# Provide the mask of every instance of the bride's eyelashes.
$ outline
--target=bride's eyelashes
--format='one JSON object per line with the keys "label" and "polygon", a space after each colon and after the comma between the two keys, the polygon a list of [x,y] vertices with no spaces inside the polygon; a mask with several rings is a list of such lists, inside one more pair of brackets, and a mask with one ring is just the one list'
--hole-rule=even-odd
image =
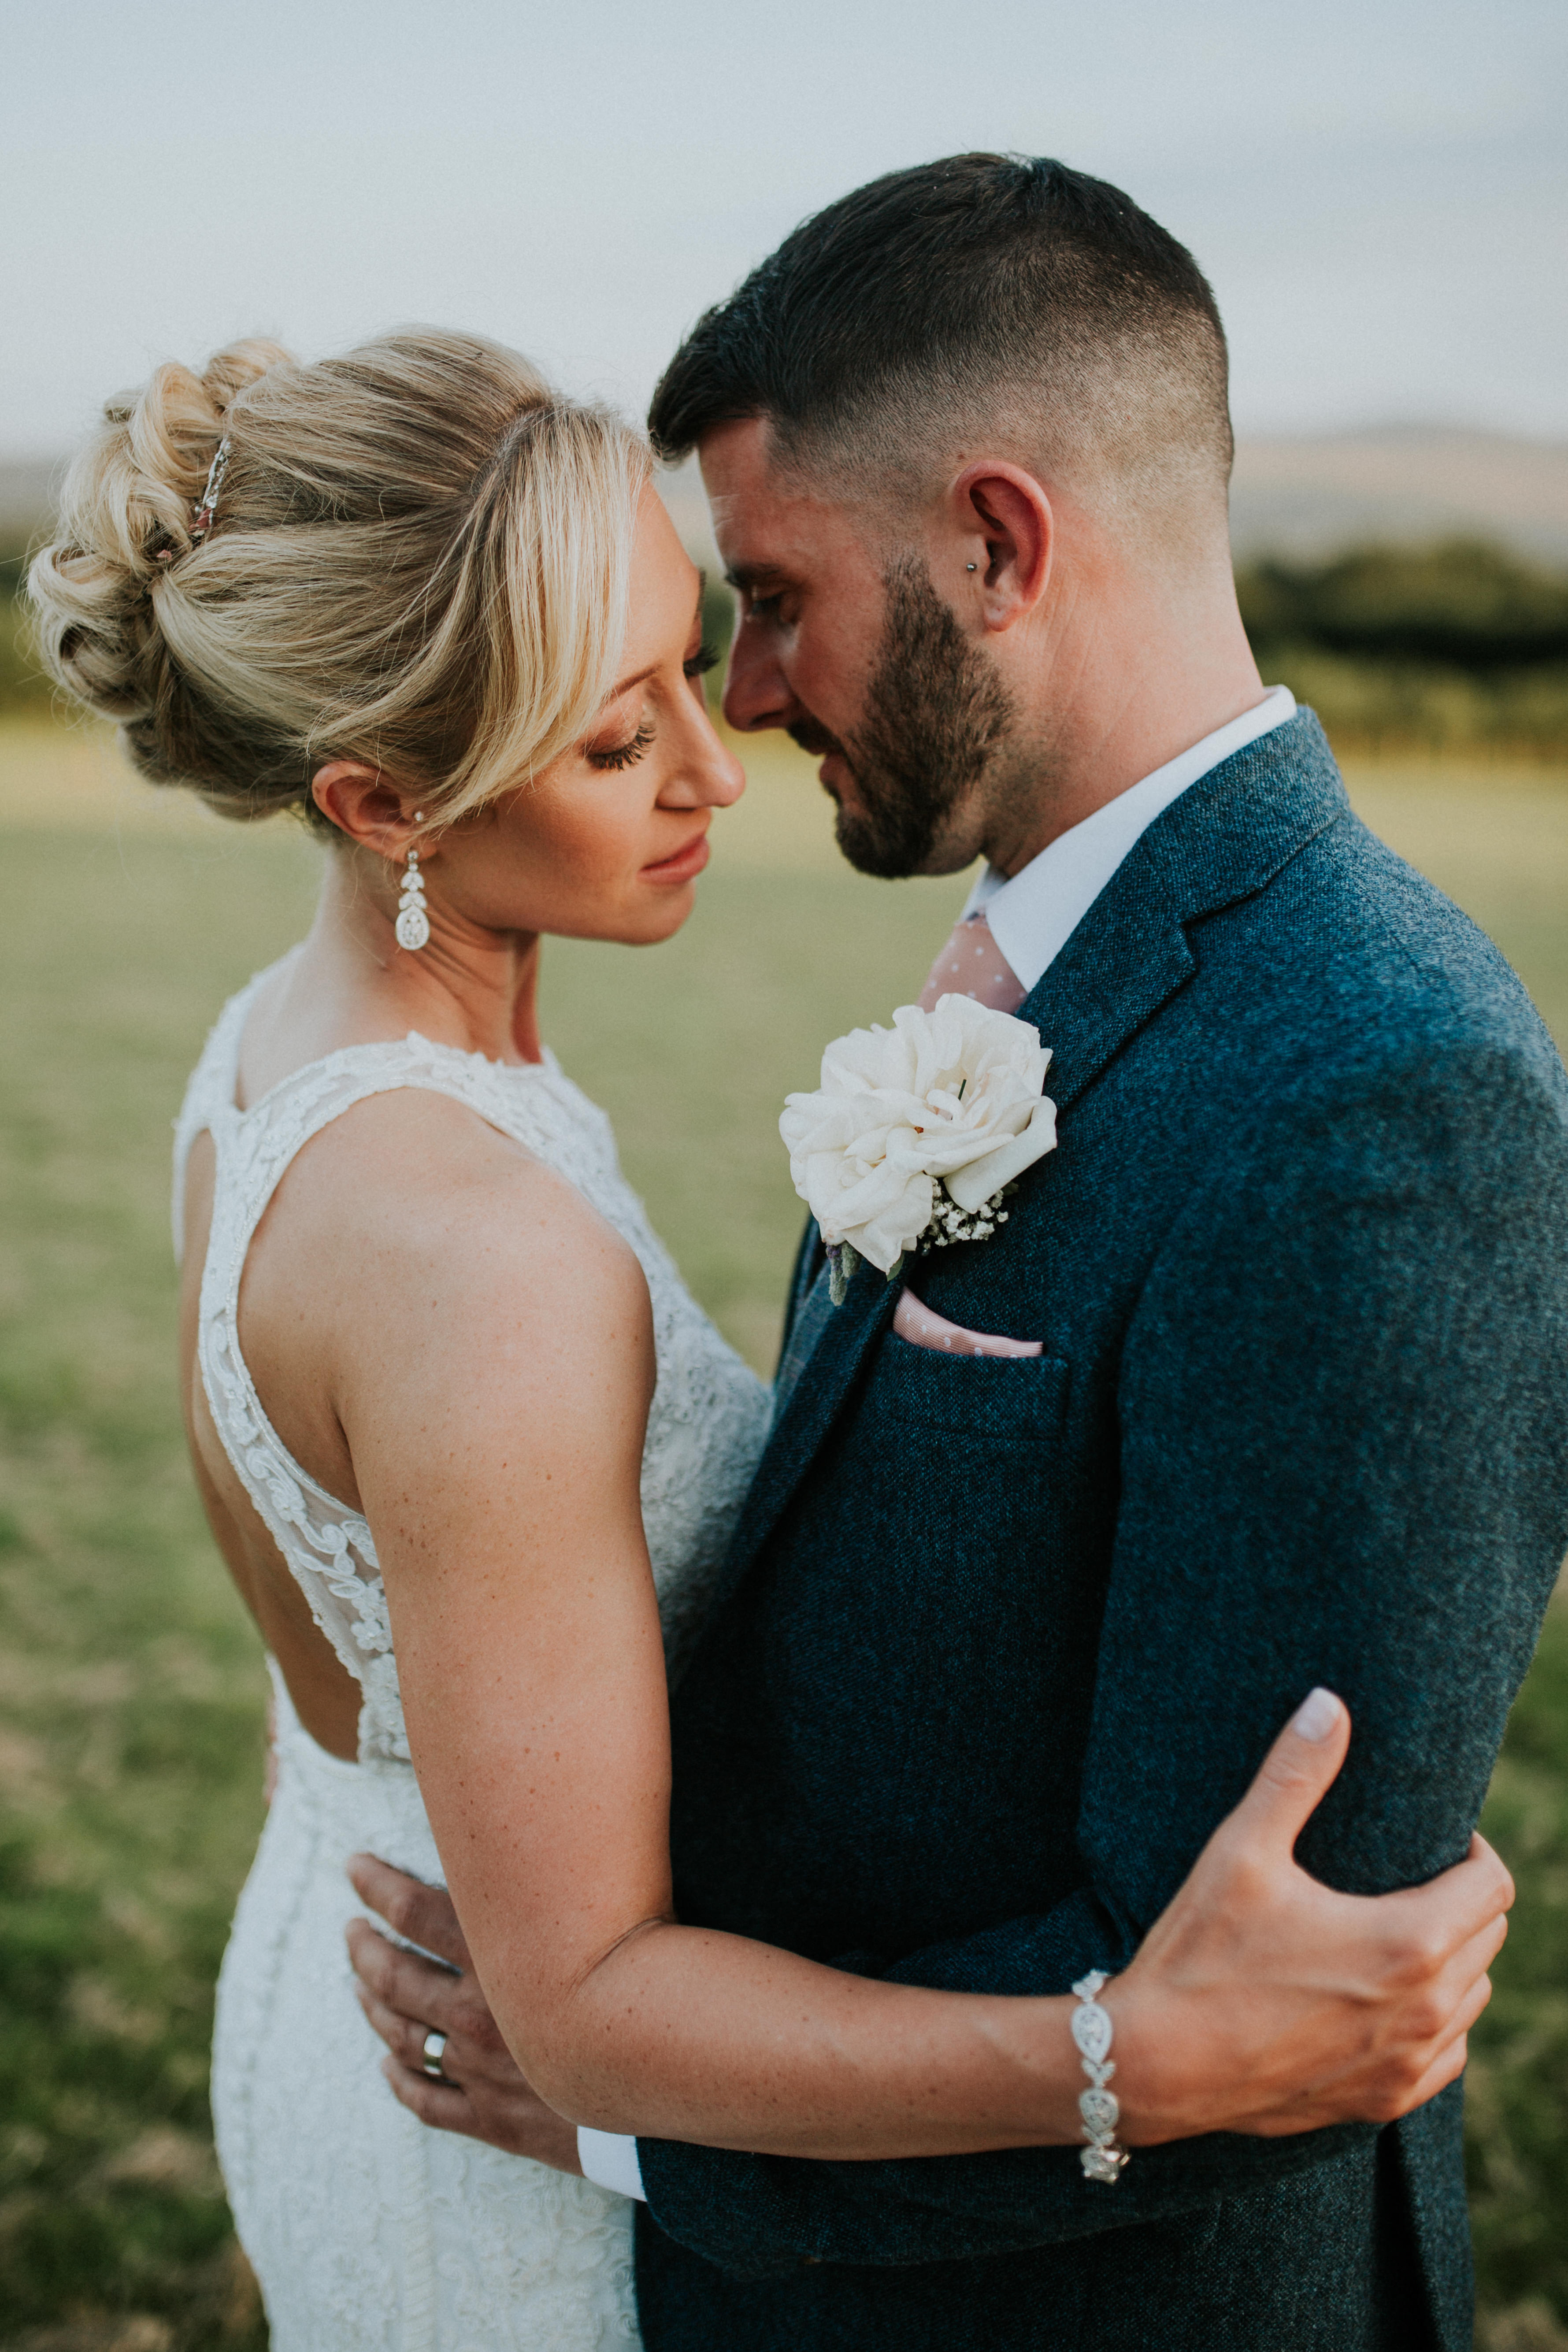
{"label": "bride's eyelashes", "polygon": [[589,764],[597,770],[610,772],[624,770],[641,759],[653,741],[656,730],[651,718],[645,717],[631,736],[619,745],[606,748],[589,748],[585,753]]}
{"label": "bride's eyelashes", "polygon": [[[633,734],[617,746],[588,748],[585,754],[589,764],[601,771],[616,772],[630,766],[641,758],[652,743],[656,730],[652,718],[645,716]],[[718,649],[705,641],[696,653],[683,663],[683,673],[689,680],[695,680],[717,667],[722,657]]]}

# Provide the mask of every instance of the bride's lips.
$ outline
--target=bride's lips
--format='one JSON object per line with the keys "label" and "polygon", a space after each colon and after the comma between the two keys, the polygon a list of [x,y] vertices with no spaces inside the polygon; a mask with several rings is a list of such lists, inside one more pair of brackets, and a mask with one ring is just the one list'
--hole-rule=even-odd
{"label": "bride's lips", "polygon": [[682,883],[693,879],[703,871],[710,857],[710,848],[705,829],[673,856],[661,861],[645,866],[641,870],[641,878],[658,883]]}

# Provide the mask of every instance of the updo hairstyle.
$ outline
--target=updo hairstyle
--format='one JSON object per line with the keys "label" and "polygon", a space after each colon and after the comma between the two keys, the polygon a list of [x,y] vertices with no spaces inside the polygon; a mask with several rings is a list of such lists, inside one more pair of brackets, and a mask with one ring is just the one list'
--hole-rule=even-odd
{"label": "updo hairstyle", "polygon": [[[611,690],[623,637],[636,508],[649,470],[645,446],[613,415],[556,395],[521,356],[479,338],[420,330],[395,333],[311,366],[268,341],[243,341],[216,354],[201,373],[167,362],[139,393],[109,403],[102,429],[69,470],[54,541],[33,562],[28,582],[48,670],[81,705],[119,721],[131,761],[151,782],[188,787],[222,814],[245,820],[289,808],[325,826],[310,795],[310,777],[327,759],[353,756],[419,794],[427,820],[447,824],[544,767],[581,737]],[[221,439],[232,444],[208,536],[193,541],[192,522]]]}

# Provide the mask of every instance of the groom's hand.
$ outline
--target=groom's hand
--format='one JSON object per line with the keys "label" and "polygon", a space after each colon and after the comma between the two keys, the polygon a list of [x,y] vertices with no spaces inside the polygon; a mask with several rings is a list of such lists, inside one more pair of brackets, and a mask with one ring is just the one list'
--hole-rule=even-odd
{"label": "groom's hand", "polygon": [[[357,1893],[398,1935],[440,1957],[436,1961],[400,1948],[361,1918],[349,1923],[347,1938],[362,2008],[391,2053],[382,2070],[399,2101],[427,2126],[465,2135],[570,2173],[580,2173],[575,2128],[539,2099],[510,2056],[479,1987],[456,1913],[446,1892],[423,1883],[368,1854],[353,1858],[347,1874]],[[438,2078],[425,2071],[426,2036],[444,2034]]]}
{"label": "groom's hand", "polygon": [[[1116,1987],[1130,2013],[1116,2027],[1129,2145],[1227,2129],[1274,2137],[1352,2120],[1386,2124],[1426,2104],[1464,2070],[1469,2030],[1490,1997],[1489,1968],[1505,1937],[1514,1884],[1499,1857],[1478,1833],[1467,1859],[1425,1885],[1375,1896],[1345,1895],[1314,1879],[1295,1861],[1296,1840],[1342,1768],[1351,1738],[1350,1717],[1342,1700],[1316,1690],[1278,1738],[1242,1801],[1219,1826]],[[1140,2078],[1159,2089],[1139,2104]]]}

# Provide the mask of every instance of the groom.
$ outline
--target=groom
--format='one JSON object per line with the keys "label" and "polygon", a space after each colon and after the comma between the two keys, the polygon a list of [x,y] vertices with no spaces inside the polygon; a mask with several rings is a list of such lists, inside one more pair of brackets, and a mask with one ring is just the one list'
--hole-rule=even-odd
{"label": "groom", "polygon": [[[1230,583],[1226,346],[1210,289],[1187,253],[1121,194],[1054,163],[973,155],[892,175],[810,220],[692,331],[660,383],[649,421],[665,456],[698,449],[740,614],[725,709],[739,729],[781,728],[818,755],[850,862],[887,877],[987,865],[930,991],[970,985],[1035,1026],[1051,1050],[1059,1146],[1025,1176],[1003,1230],[915,1265],[920,1318],[864,1263],[835,1307],[813,1228],[798,1260],[773,1431],[701,1643],[675,1696],[673,1849],[679,1915],[891,1979],[994,1992],[1061,1993],[1089,1968],[1123,1968],[1305,1689],[1331,1685],[1355,1722],[1350,1759],[1299,1849],[1315,1875],[1363,1893],[1427,1879],[1463,1855],[1568,1530],[1568,1081],[1521,988],[1485,939],[1354,819],[1317,719],[1258,678]],[[1469,2262],[1457,2085],[1402,2121],[1271,2140],[1223,2135],[1137,2152],[1113,2189],[1087,2180],[1071,2148],[897,2163],[812,2163],[584,2135],[587,2168],[641,2195],[638,2304],[652,2352],[933,2352],[1060,2345],[1082,2352],[1469,2347]]]}

